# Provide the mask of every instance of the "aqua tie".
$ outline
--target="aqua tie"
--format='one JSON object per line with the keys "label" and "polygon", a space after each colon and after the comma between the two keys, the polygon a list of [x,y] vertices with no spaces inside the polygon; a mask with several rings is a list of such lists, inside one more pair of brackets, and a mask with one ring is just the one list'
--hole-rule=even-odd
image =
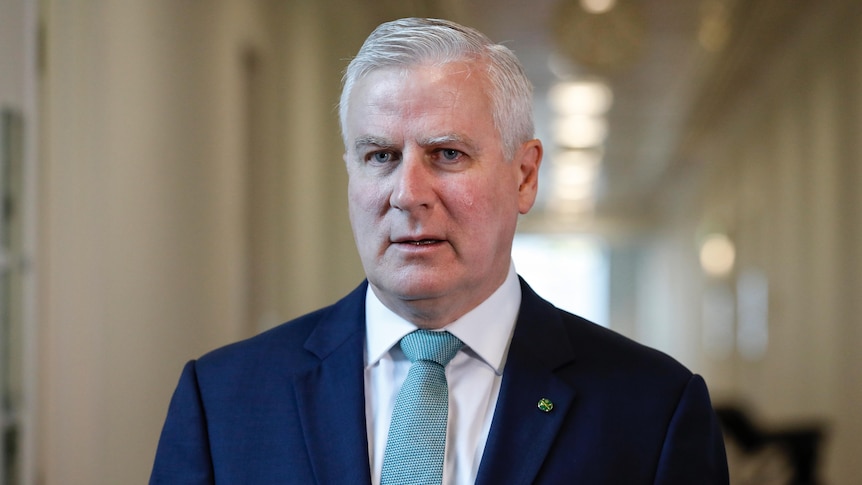
{"label": "aqua tie", "polygon": [[403,337],[400,342],[402,350],[412,364],[396,399],[383,459],[381,485],[441,485],[448,413],[448,387],[444,368],[464,344],[449,332],[435,332],[424,330],[417,330]]}

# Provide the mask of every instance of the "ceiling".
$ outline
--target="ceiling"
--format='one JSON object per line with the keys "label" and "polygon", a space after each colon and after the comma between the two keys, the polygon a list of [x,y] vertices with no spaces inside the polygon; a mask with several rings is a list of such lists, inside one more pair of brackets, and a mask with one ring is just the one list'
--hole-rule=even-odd
{"label": "ceiling", "polygon": [[[560,80],[560,65],[568,78],[599,78],[612,89],[613,103],[607,115],[608,133],[603,146],[600,172],[595,187],[595,206],[591,212],[578,214],[569,223],[629,224],[648,215],[645,203],[657,189],[678,144],[681,128],[697,93],[701,77],[707,70],[714,56],[697,41],[701,23],[702,2],[693,0],[617,1],[617,5],[606,13],[590,14],[583,10],[579,0],[533,0],[528,2],[512,0],[476,0],[468,2],[472,24],[497,41],[509,45],[523,62],[536,88],[537,129],[546,146],[546,163],[553,163],[555,148],[549,125],[552,114],[546,102],[547,89]],[[595,60],[603,47],[611,52],[620,51],[624,60],[610,65]],[[560,26],[564,26],[567,41],[575,45],[574,53],[567,53],[557,40]],[[533,218],[547,224],[558,224],[558,219],[540,210],[540,217]],[[555,74],[550,65],[558,66]]]}
{"label": "ceiling", "polygon": [[[613,91],[613,104],[607,114],[608,130],[603,146],[599,175],[594,188],[594,208],[563,220],[542,207],[527,222],[544,230],[580,228],[590,230],[636,226],[650,221],[655,196],[686,168],[682,146],[722,108],[720,101],[746,77],[741,74],[752,70],[783,31],[804,13],[803,5],[811,2],[798,0],[790,9],[785,0],[616,0],[616,6],[605,14],[585,14],[581,0],[473,0],[457,3],[462,16],[494,40],[509,45],[521,59],[536,88],[537,130],[546,147],[546,164],[553,164],[555,149],[549,125],[552,114],[545,99],[548,89],[562,78],[549,66],[564,64],[567,78],[591,77],[603,80]],[[598,50],[603,46],[622,51],[634,44],[633,54],[613,66],[596,64],[590,57],[589,49]],[[563,28],[568,44],[588,46],[566,54],[554,26]],[[543,168],[546,192],[552,171]],[[638,20],[627,23],[620,13],[626,12]]]}

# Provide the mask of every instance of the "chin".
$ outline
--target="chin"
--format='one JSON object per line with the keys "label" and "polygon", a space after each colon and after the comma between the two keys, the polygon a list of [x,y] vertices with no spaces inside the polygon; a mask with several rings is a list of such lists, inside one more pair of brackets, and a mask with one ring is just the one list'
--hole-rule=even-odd
{"label": "chin", "polygon": [[443,295],[448,285],[441,284],[440,278],[416,275],[406,275],[402,277],[383,280],[380,282],[384,284],[376,284],[377,288],[404,301],[412,301],[437,298]]}

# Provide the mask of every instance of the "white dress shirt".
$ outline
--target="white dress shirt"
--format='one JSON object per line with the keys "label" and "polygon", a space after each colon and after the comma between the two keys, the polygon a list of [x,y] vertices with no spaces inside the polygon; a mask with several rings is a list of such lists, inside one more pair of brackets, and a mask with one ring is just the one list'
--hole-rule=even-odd
{"label": "white dress shirt", "polygon": [[[521,301],[521,289],[514,267],[511,263],[507,279],[490,297],[468,313],[444,328],[465,343],[446,368],[446,374],[449,387],[449,413],[443,477],[443,483],[465,485],[475,482],[496,405],[507,353]],[[366,326],[365,379],[366,413],[372,481],[376,485],[380,483],[383,456],[394,403],[411,364],[397,345],[401,338],[417,328],[384,306],[369,286],[366,297]]]}

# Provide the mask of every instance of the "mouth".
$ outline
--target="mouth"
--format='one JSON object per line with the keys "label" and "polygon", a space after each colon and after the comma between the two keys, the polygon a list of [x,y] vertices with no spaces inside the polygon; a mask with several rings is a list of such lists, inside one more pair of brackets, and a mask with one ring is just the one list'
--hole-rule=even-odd
{"label": "mouth", "polygon": [[422,238],[420,239],[398,239],[393,241],[393,243],[398,244],[412,246],[428,246],[443,242],[443,241],[439,239],[429,238]]}
{"label": "mouth", "polygon": [[420,246],[429,245],[440,242],[439,240],[431,239],[422,239],[424,240],[412,241],[407,241],[404,243],[410,244],[416,246]]}

